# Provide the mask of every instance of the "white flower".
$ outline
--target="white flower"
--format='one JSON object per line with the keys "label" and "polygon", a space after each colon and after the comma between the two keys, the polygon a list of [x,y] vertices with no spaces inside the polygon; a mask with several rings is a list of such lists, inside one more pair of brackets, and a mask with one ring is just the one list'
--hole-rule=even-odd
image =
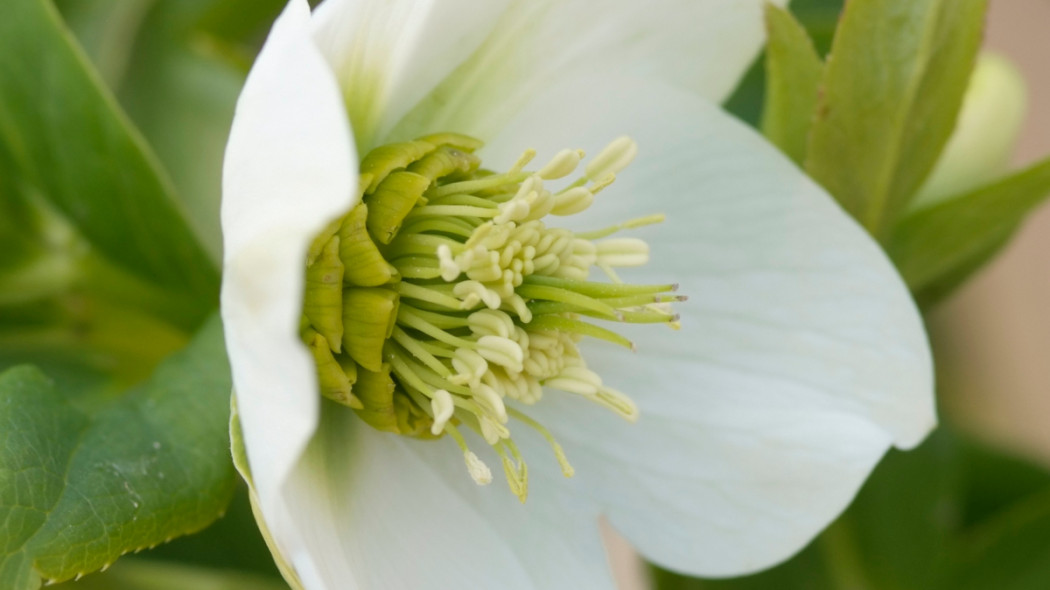
{"label": "white flower", "polygon": [[[311,15],[305,0],[293,0],[276,24],[244,87],[227,151],[222,218],[226,251],[222,306],[243,440],[259,516],[289,580],[310,590],[326,589],[613,588],[596,522],[601,514],[653,562],[684,572],[719,576],[746,573],[778,562],[800,548],[843,509],[886,449],[916,445],[934,424],[931,364],[921,321],[901,281],[877,246],[817,187],[761,138],[711,105],[726,96],[761,42],[760,1],[708,0],[597,3],[580,0],[395,1],[329,0]],[[548,394],[528,412],[557,436],[575,467],[576,477],[564,479],[544,442],[527,431],[515,439],[530,459],[530,496],[525,504],[500,486],[479,487],[464,474],[463,455],[449,441],[422,441],[373,430],[347,409],[320,402],[315,365],[299,338],[307,247],[328,222],[349,210],[357,198],[359,156],[375,146],[438,131],[467,133],[483,140],[485,166],[506,170],[526,147],[550,156],[569,146],[595,154],[612,139],[627,134],[641,146],[635,161],[583,216],[584,227],[600,227],[654,212],[667,213],[667,222],[637,231],[651,245],[652,264],[629,272],[632,283],[678,281],[691,300],[678,306],[683,328],[632,330],[638,353],[599,344],[583,348],[589,367],[635,399],[642,413],[636,425],[571,395]],[[481,439],[471,439],[483,461],[492,462]]]}

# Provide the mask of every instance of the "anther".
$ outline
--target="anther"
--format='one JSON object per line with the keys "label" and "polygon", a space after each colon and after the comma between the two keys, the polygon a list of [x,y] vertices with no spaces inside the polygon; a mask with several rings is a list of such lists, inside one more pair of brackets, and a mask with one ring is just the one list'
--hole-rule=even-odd
{"label": "anther", "polygon": [[545,180],[553,180],[562,178],[570,174],[575,171],[584,156],[584,152],[580,150],[563,149],[550,160],[537,174]]}
{"label": "anther", "polygon": [[431,399],[431,405],[433,413],[433,424],[431,428],[431,433],[436,436],[442,433],[448,421],[452,416],[454,412],[454,406],[452,397],[448,391],[442,389],[438,389],[433,392]]}
{"label": "anther", "polygon": [[630,137],[622,136],[609,144],[594,158],[588,163],[585,169],[587,178],[593,181],[616,175],[632,162],[638,151],[638,146]]}

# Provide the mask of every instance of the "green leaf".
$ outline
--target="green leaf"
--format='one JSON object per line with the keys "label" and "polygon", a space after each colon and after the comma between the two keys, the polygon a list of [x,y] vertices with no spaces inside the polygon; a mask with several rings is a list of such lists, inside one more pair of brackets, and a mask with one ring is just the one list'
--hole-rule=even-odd
{"label": "green leaf", "polygon": [[203,42],[204,36],[178,24],[182,19],[178,12],[185,0],[160,2],[146,20],[118,96],[130,115],[148,139],[171,174],[188,214],[210,254],[217,258],[221,252],[221,234],[219,210],[223,158],[236,102],[245,78],[244,72],[214,52],[215,46]]}
{"label": "green leaf", "polygon": [[937,587],[944,590],[983,590],[991,588],[998,590],[1041,590],[1050,587],[1050,534],[1050,487],[1042,493],[1013,507],[969,534],[955,548],[952,555],[952,567],[945,573]]}
{"label": "green leaf", "polygon": [[138,559],[130,559],[122,561],[104,573],[91,575],[78,582],[56,585],[55,590],[288,590],[288,586],[279,579],[237,571],[197,567]]}
{"label": "green leaf", "polygon": [[119,88],[134,50],[135,41],[140,32],[142,24],[156,0],[54,0],[65,21],[77,38],[83,50],[95,66],[101,77],[111,89]]}
{"label": "green leaf", "polygon": [[258,49],[265,35],[286,4],[285,0],[225,0],[221,1],[213,1],[198,23],[200,29],[225,44],[242,47],[241,51],[251,54]]}
{"label": "green leaf", "polygon": [[218,268],[201,247],[174,196],[173,188],[143,140],[129,123],[60,22],[55,9],[44,0],[5,0],[0,25],[0,175],[12,177],[41,195],[76,227],[79,233],[110,260],[138,276],[176,292],[191,294],[198,303],[201,319],[213,308],[218,290]]}
{"label": "green leaf", "polygon": [[1050,195],[1050,158],[993,184],[914,212],[898,224],[886,246],[889,254],[921,305],[928,306],[942,299],[995,255],[1007,242],[1027,215]]}
{"label": "green leaf", "polygon": [[987,0],[852,0],[847,2],[826,69],[806,161],[806,170],[832,194],[873,236],[884,239],[901,211],[906,207],[936,162],[953,129],[980,42]]}
{"label": "green leaf", "polygon": [[160,365],[150,380],[117,399],[88,410],[74,405],[39,370],[29,367],[14,368],[0,376],[0,587],[10,590],[36,589],[42,580],[65,580],[104,567],[124,553],[154,545],[207,526],[225,510],[237,483],[229,455],[228,431],[230,379],[219,320],[210,320],[189,346]]}
{"label": "green leaf", "polygon": [[808,137],[817,103],[819,87],[823,73],[824,65],[805,29],[789,12],[771,4],[766,4],[765,15],[768,38],[766,54],[767,92],[762,121],[762,130],[766,137],[800,166],[806,156]]}

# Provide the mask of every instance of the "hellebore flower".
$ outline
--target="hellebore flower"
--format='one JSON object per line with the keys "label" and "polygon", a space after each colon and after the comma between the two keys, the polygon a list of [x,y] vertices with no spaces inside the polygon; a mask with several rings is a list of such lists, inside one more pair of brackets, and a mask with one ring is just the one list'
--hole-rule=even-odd
{"label": "hellebore flower", "polygon": [[[733,0],[592,3],[581,1],[402,1],[329,0],[311,14],[305,0],[293,0],[275,24],[241,95],[227,153],[222,212],[225,252],[222,307],[239,419],[232,426],[236,454],[277,560],[291,583],[306,589],[613,588],[597,524],[602,515],[650,560],[683,572],[718,576],[745,573],[773,564],[800,548],[843,509],[886,449],[916,445],[934,424],[930,355],[919,317],[902,282],[878,247],[813,183],[758,136],[711,105],[730,90],[761,42],[760,2]],[[484,486],[501,463],[511,488]],[[588,264],[608,272],[600,287],[586,277]],[[530,167],[521,153],[532,147],[541,164]],[[574,214],[562,224],[544,213]]]}

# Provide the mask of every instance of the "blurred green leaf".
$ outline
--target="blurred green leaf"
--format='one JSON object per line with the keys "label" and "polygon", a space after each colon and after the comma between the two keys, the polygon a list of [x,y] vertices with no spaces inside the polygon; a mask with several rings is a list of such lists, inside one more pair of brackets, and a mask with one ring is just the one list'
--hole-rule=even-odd
{"label": "blurred green leaf", "polygon": [[[759,127],[764,105],[766,89],[765,58],[764,54],[758,57],[746,73],[732,94],[723,105],[728,112],[755,128]],[[792,0],[790,3],[791,11],[799,22],[804,25],[815,45],[819,55],[824,55],[830,47],[836,24],[843,5],[843,0]]]}
{"label": "blurred green leaf", "polygon": [[1043,590],[1050,587],[1050,488],[1045,492],[1013,507],[969,534],[960,541],[952,552],[952,567],[944,574],[937,588],[945,590]]}
{"label": "blurred green leaf", "polygon": [[1005,245],[1027,215],[1050,196],[1050,158],[993,184],[912,213],[898,224],[886,246],[888,252],[921,305],[925,307],[936,303],[975,272]]}
{"label": "blurred green leaf", "polygon": [[221,251],[220,205],[222,166],[226,144],[237,98],[244,81],[244,71],[226,57],[212,39],[194,28],[198,15],[209,3],[198,0],[159,0],[145,22],[118,96],[130,115],[149,140],[171,175],[194,226],[203,237],[209,253],[217,259]]}
{"label": "blurred green leaf", "polygon": [[129,61],[134,53],[135,42],[140,33],[143,22],[157,0],[55,0],[56,6],[104,81],[112,89],[119,89]]}
{"label": "blurred green leaf", "polygon": [[122,561],[104,573],[91,575],[78,582],[71,582],[55,586],[55,590],[288,590],[288,586],[281,580],[255,574],[229,570],[204,568],[138,559],[128,559]]}
{"label": "blurred green leaf", "polygon": [[0,175],[11,177],[26,187],[32,187],[74,225],[79,233],[110,260],[140,277],[174,292],[191,295],[201,319],[214,308],[218,290],[218,268],[201,247],[177,202],[170,182],[144,142],[123,115],[61,23],[55,10],[46,0],[6,0],[0,19]]}
{"label": "blurred green leaf", "polygon": [[280,579],[280,574],[257,524],[250,503],[247,485],[238,477],[238,490],[225,515],[215,523],[203,531],[177,539],[143,554],[144,558],[159,561],[178,562],[219,569],[230,568]]}
{"label": "blurred green leaf", "polygon": [[[58,5],[71,29],[85,47],[89,56],[102,72],[117,71],[104,77],[130,117],[148,140],[173,180],[180,203],[211,257],[217,260],[222,252],[219,213],[222,161],[235,103],[244,79],[244,71],[252,56],[232,55],[224,41],[201,30],[198,22],[218,4],[212,0],[59,0]],[[122,44],[98,42],[99,32],[119,27]]]}
{"label": "blurred green leaf", "polygon": [[987,0],[853,0],[847,3],[828,61],[806,160],[806,170],[875,236],[882,239],[932,169],[952,131],[980,43]]}
{"label": "blurred green leaf", "polygon": [[37,588],[43,580],[63,580],[104,567],[126,552],[161,543],[173,537],[199,530],[214,521],[225,509],[235,489],[235,478],[229,455],[228,431],[230,379],[219,320],[210,320],[188,348],[163,363],[149,381],[91,412],[71,404],[37,368],[15,367],[0,377],[0,588],[26,590]]}
{"label": "blurred green leaf", "polygon": [[766,4],[765,16],[768,39],[766,57],[767,91],[762,120],[762,131],[770,141],[801,166],[806,155],[809,132],[816,106],[824,65],[805,29],[790,13],[771,4]]}
{"label": "blurred green leaf", "polygon": [[268,30],[287,3],[285,0],[225,0],[212,2],[197,24],[200,30],[212,36],[217,40],[230,46],[236,51],[254,55]]}

